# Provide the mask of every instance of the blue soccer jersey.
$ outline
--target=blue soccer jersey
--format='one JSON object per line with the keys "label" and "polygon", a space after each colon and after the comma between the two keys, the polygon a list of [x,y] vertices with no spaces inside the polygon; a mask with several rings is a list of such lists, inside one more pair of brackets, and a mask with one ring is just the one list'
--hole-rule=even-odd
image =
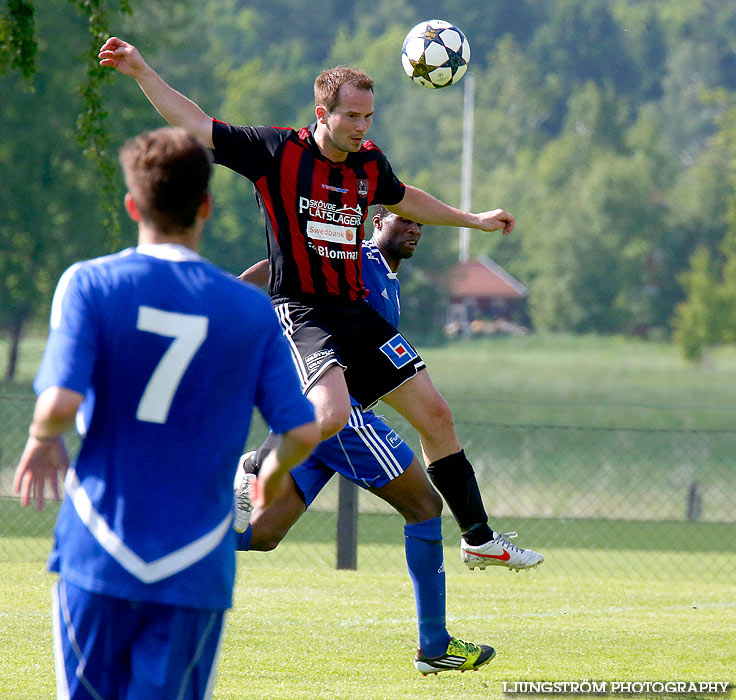
{"label": "blue soccer jersey", "polygon": [[373,240],[363,242],[362,251],[362,274],[364,285],[368,292],[366,299],[379,313],[395,327],[398,328],[400,316],[400,287],[397,275],[391,269]]}
{"label": "blue soccer jersey", "polygon": [[89,591],[122,598],[197,608],[224,609],[230,606],[234,577],[232,481],[239,455],[247,437],[253,406],[258,408],[273,431],[280,434],[314,419],[312,405],[302,395],[292,359],[267,296],[231,277],[185,247],[174,245],[148,245],[73,266],[62,276],[53,300],[49,341],[34,386],[38,393],[54,385],[84,394],[82,448],[65,481],[66,495],[57,521],[50,567],[71,583]]}

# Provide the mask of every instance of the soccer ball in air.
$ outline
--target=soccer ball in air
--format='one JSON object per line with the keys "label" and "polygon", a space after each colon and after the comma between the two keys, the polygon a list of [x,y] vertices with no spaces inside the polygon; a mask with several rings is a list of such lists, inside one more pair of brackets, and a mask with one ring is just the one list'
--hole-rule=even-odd
{"label": "soccer ball in air", "polygon": [[402,47],[402,64],[407,75],[415,82],[427,88],[443,88],[458,82],[466,72],[470,57],[470,46],[464,34],[457,27],[443,20],[433,19],[418,24],[407,34]]}

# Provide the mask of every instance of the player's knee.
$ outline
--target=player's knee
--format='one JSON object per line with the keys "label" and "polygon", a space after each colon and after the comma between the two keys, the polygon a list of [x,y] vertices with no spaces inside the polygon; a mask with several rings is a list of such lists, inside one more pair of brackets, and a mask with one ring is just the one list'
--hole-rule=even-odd
{"label": "player's knee", "polygon": [[429,510],[432,514],[428,517],[437,517],[441,516],[443,508],[443,502],[442,498],[438,492],[432,490],[432,496],[431,501],[429,505]]}
{"label": "player's knee", "polygon": [[427,495],[424,502],[424,509],[426,517],[423,519],[428,519],[441,516],[443,506],[443,502],[441,496],[433,488]]}
{"label": "player's knee", "polygon": [[453,427],[453,418],[452,411],[448,402],[438,392],[433,400],[425,404],[425,423],[429,426],[435,429]]}
{"label": "player's knee", "polygon": [[259,518],[260,513],[257,512],[251,521],[252,533],[250,547],[250,551],[272,551],[279,545],[288,532],[289,527],[285,527],[272,523],[266,523],[267,518],[263,520]]}
{"label": "player's knee", "polygon": [[261,551],[263,552],[272,551],[277,548],[284,536],[280,533],[272,532],[268,532],[256,533],[255,531],[251,542],[250,551]]}
{"label": "player's knee", "polygon": [[321,411],[318,417],[318,421],[321,433],[321,440],[325,440],[330,437],[338,433],[346,424],[350,415],[350,404],[343,406],[337,403],[326,408],[326,410]]}
{"label": "player's knee", "polygon": [[429,489],[424,493],[411,504],[411,507],[404,510],[404,514],[407,524],[415,524],[441,516],[443,505],[442,497],[433,489]]}
{"label": "player's knee", "polygon": [[277,547],[281,540],[280,538],[275,537],[271,537],[260,541],[259,544],[260,545],[256,551],[261,551],[265,552],[272,551]]}

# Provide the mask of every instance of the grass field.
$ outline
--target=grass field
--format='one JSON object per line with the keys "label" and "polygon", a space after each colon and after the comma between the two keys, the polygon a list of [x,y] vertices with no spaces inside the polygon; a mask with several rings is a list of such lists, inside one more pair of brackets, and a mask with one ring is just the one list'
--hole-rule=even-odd
{"label": "grass field", "polygon": [[[613,338],[555,338],[534,336],[458,343],[422,350],[436,385],[450,400],[464,441],[489,489],[485,495],[502,528],[518,530],[524,543],[543,550],[547,562],[537,570],[517,575],[501,570],[468,573],[458,561],[456,525],[445,518],[449,629],[458,636],[495,645],[499,656],[480,672],[421,678],[410,663],[416,636],[411,585],[404,568],[401,520],[361,498],[359,572],[335,571],[334,489],[324,494],[324,507],[303,518],[276,552],[243,554],[221,660],[216,699],[275,698],[327,700],[437,698],[450,699],[502,698],[504,685],[518,681],[711,680],[736,682],[736,480],[734,439],[736,355],[732,348],[715,351],[707,368],[688,366],[672,346]],[[54,696],[49,607],[51,577],[43,569],[55,508],[39,516],[0,496],[0,700],[46,700]],[[13,402],[14,414],[1,414],[0,459],[7,475],[26,430],[26,403]],[[29,394],[29,382],[40,358],[42,341],[32,338],[25,347],[18,384],[1,387],[7,395]],[[696,480],[701,490],[703,518],[690,522],[684,518],[686,490]],[[523,494],[518,500],[498,498],[502,492]],[[627,517],[598,517],[614,510]],[[398,428],[412,441],[411,433],[397,420]]]}
{"label": "grass field", "polygon": [[[480,672],[423,678],[412,668],[411,659],[416,638],[411,585],[405,573],[348,572],[329,569],[261,566],[268,555],[241,555],[234,607],[229,616],[215,698],[221,700],[252,698],[335,700],[393,700],[435,698],[461,700],[503,697],[503,684],[524,680],[580,681],[585,680],[708,680],[733,681],[736,667],[736,592],[732,583],[716,582],[697,574],[698,554],[672,556],[681,560],[683,575],[674,579],[607,577],[540,570],[518,575],[499,570],[448,574],[448,626],[455,635],[496,646],[498,657]],[[50,578],[37,563],[4,564],[0,593],[0,696],[4,700],[49,700],[54,697],[53,665],[49,618]],[[553,554],[564,559],[565,549]]]}

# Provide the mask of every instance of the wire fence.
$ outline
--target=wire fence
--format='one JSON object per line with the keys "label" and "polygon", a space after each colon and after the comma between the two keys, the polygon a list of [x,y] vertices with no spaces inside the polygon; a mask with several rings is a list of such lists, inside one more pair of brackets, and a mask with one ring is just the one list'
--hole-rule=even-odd
{"label": "wire fence", "polygon": [[[520,544],[546,553],[543,571],[562,574],[582,567],[602,575],[686,576],[690,568],[731,582],[736,572],[736,430],[700,430],[629,427],[602,427],[457,421],[458,434],[475,469],[493,529],[520,531]],[[0,435],[0,561],[40,561],[47,555],[57,507],[51,506],[41,513],[20,507],[11,492],[13,472],[23,447],[33,407],[33,396],[0,396],[0,421],[5,428]],[[246,555],[261,566],[336,566],[337,510],[351,493],[334,478],[274,553]],[[357,497],[356,564],[361,569],[381,571],[403,566],[403,520],[373,494],[360,491]],[[456,549],[460,534],[450,517],[444,519],[448,572],[460,567]],[[389,421],[416,450],[420,447],[411,429],[397,416]],[[256,420],[250,443],[254,447],[265,434],[262,424]],[[69,446],[72,453],[76,448],[73,438]]]}

